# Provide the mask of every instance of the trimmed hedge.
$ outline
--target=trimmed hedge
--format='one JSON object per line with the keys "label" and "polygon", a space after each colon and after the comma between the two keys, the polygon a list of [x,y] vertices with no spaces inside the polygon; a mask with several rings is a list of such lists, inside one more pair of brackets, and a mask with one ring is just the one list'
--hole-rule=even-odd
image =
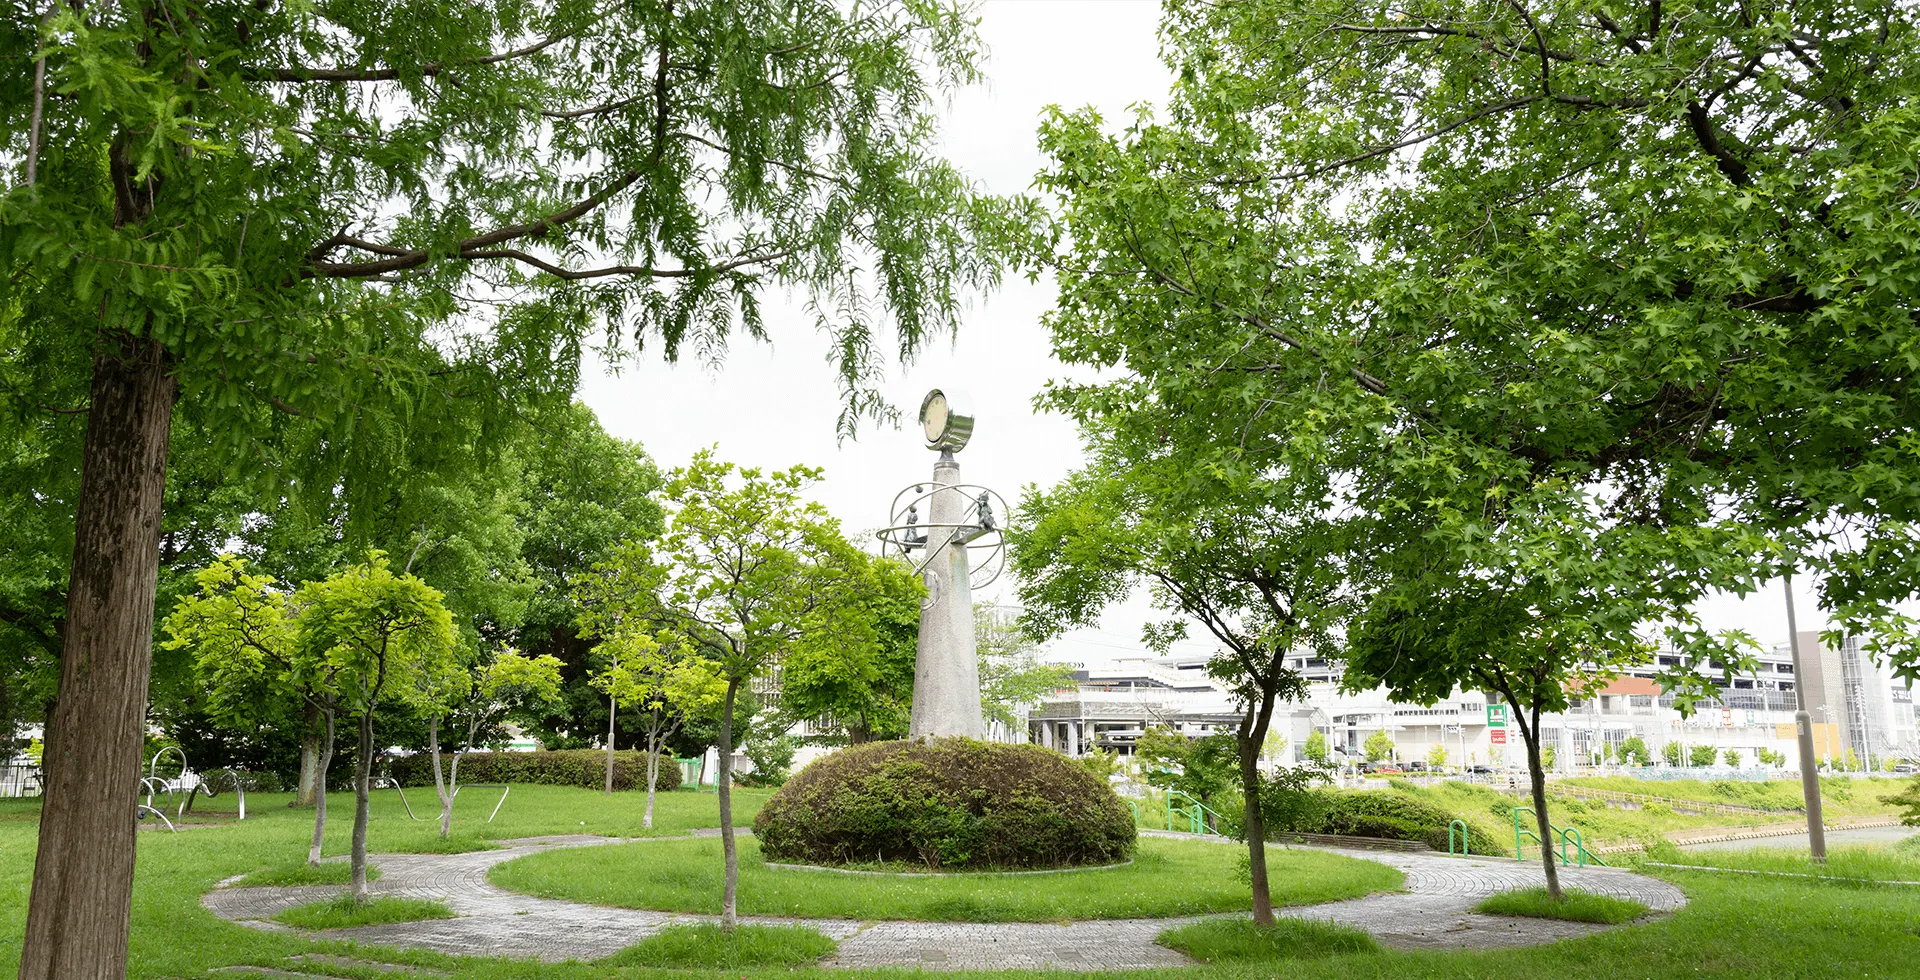
{"label": "trimmed hedge", "polygon": [[[1433,850],[1446,851],[1448,844],[1449,825],[1456,816],[1444,808],[1392,791],[1328,791],[1323,793],[1325,807],[1319,832],[1331,834],[1424,842]],[[1467,820],[1470,851],[1476,855],[1509,856],[1511,851],[1472,821]]]}
{"label": "trimmed hedge", "polygon": [[916,742],[898,741],[852,746],[816,760],[801,770],[761,808],[753,827],[762,851],[769,860],[818,864],[865,862],[909,862],[937,868],[1042,868],[1115,863],[1129,858],[1137,837],[1132,813],[1108,785],[1065,756],[1039,746],[996,744],[959,737]]}
{"label": "trimmed hedge", "polygon": [[[462,757],[459,772],[460,783],[499,783],[552,785],[604,789],[607,753],[603,750],[570,750],[523,752],[473,752]],[[420,752],[390,759],[385,772],[405,787],[433,785],[431,754]],[[646,779],[646,755],[639,751],[615,751],[614,790],[644,789]],[[655,786],[662,791],[678,789],[681,781],[680,768],[671,757],[661,756]],[[442,766],[450,764],[450,755],[442,755]]]}

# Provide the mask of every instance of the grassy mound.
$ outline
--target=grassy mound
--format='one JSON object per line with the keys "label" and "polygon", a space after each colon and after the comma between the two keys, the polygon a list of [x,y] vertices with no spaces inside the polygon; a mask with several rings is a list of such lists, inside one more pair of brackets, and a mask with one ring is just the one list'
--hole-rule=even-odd
{"label": "grassy mound", "polygon": [[277,921],[303,929],[320,930],[423,920],[452,918],[456,914],[442,901],[384,896],[372,898],[366,902],[356,904],[350,894],[343,894],[334,898],[284,910],[273,917]]}
{"label": "grassy mound", "polygon": [[1602,924],[1622,924],[1645,916],[1650,910],[1644,905],[1635,901],[1585,892],[1566,890],[1561,900],[1555,901],[1543,887],[1499,893],[1487,898],[1475,906],[1475,911],[1491,915],[1516,916]]}
{"label": "grassy mound", "polygon": [[1279,918],[1272,927],[1260,927],[1247,919],[1216,919],[1168,930],[1155,941],[1205,963],[1306,959],[1348,954],[1378,952],[1380,947],[1370,934],[1358,929],[1328,922]]}
{"label": "grassy mound", "polygon": [[797,967],[811,964],[836,952],[837,944],[825,935],[807,927],[740,925],[730,933],[713,923],[668,926],[647,939],[598,962],[604,965],[623,967],[718,969],[728,970],[761,967]]}
{"label": "grassy mound", "polygon": [[754,832],[770,860],[811,864],[907,862],[933,868],[1049,868],[1116,863],[1132,853],[1137,835],[1131,812],[1106,784],[1061,754],[1037,746],[998,744],[955,737],[922,742],[885,742],[850,747],[810,763],[767,802],[754,821]]}
{"label": "grassy mound", "polygon": [[[1245,850],[1216,842],[1142,839],[1131,865],[1036,874],[954,873],[908,877],[769,867],[752,840],[740,841],[739,911],[751,915],[936,921],[1035,922],[1175,916],[1250,910],[1250,888],[1239,872]],[[719,912],[723,869],[720,841],[710,839],[653,841],[536,853],[496,866],[488,875],[492,883],[517,892],[591,904],[706,914]],[[1275,848],[1268,853],[1275,904],[1304,905],[1399,889],[1403,875],[1386,865],[1313,850]]]}

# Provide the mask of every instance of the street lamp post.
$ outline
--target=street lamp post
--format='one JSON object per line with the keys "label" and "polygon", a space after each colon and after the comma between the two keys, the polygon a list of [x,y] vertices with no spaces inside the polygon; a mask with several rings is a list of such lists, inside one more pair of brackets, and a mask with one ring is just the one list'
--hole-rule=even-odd
{"label": "street lamp post", "polygon": [[1805,673],[1797,625],[1790,569],[1783,577],[1791,653],[1795,677],[1796,709],[1795,718],[1803,791],[1812,859],[1818,863],[1825,863],[1826,856],[1820,790],[1814,752]]}

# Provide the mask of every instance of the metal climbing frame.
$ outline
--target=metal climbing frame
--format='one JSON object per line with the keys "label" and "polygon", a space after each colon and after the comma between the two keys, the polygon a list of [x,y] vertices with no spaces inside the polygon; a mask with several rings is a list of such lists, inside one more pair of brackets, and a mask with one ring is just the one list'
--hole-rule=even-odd
{"label": "metal climbing frame", "polygon": [[[1576,827],[1556,828],[1548,824],[1548,831],[1559,843],[1558,852],[1561,866],[1608,866],[1602,859],[1585,847],[1583,834]],[[1533,809],[1526,807],[1514,807],[1513,812],[1515,835],[1515,860],[1525,860],[1525,840],[1530,839],[1543,848],[1550,848],[1527,824],[1538,824],[1538,816]]]}

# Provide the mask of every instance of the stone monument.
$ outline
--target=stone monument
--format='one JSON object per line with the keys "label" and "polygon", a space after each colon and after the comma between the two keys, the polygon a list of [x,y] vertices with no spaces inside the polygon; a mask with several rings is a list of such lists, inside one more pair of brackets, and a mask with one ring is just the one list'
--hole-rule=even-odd
{"label": "stone monument", "polygon": [[[879,536],[912,562],[928,590],[922,602],[909,737],[913,739],[952,736],[983,738],[986,733],[981,701],[972,596],[975,577],[988,570],[987,582],[997,575],[1002,546],[992,504],[998,496],[991,490],[962,482],[955,454],[967,445],[974,425],[973,416],[956,400],[937,388],[923,399],[920,416],[927,449],[940,453],[930,482],[913,486],[896,497],[892,525]],[[968,547],[977,543],[984,563]]]}

